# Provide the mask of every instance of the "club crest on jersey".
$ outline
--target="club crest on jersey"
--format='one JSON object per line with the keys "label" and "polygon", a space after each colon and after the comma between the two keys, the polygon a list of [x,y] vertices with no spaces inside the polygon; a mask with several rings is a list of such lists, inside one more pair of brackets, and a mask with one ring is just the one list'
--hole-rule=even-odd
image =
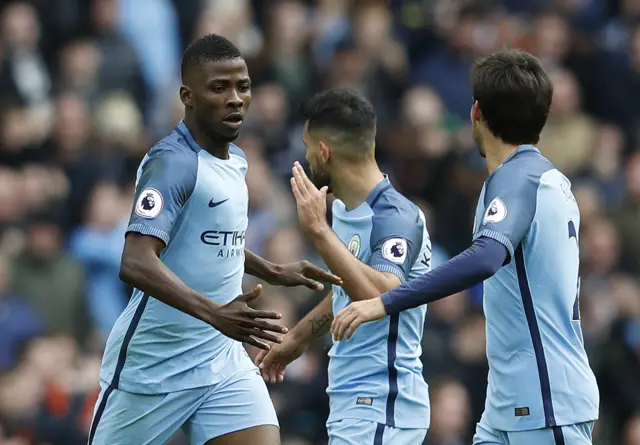
{"label": "club crest on jersey", "polygon": [[401,264],[405,261],[407,252],[407,243],[405,239],[397,238],[393,238],[384,242],[382,249],[382,254],[384,258],[392,262],[397,264]]}
{"label": "club crest on jersey", "polygon": [[160,213],[163,207],[163,198],[159,191],[153,188],[146,188],[140,195],[135,206],[135,213],[140,217],[149,219],[157,217]]}
{"label": "club crest on jersey", "polygon": [[349,241],[347,245],[348,249],[354,256],[358,257],[358,256],[360,249],[361,241],[359,235],[355,234]]}
{"label": "club crest on jersey", "polygon": [[491,202],[487,208],[484,215],[483,224],[492,223],[498,223],[502,221],[506,218],[507,214],[507,209],[503,201],[498,198],[494,198]]}

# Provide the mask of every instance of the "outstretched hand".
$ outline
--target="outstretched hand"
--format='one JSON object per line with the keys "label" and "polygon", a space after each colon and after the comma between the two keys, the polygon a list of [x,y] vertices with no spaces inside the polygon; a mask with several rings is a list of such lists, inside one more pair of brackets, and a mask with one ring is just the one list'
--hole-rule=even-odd
{"label": "outstretched hand", "polygon": [[305,286],[313,290],[320,291],[324,289],[324,283],[342,285],[342,279],[314,265],[308,261],[304,260],[278,266],[278,272],[273,281],[269,284],[284,286],[288,287]]}
{"label": "outstretched hand", "polygon": [[248,304],[259,296],[263,287],[259,285],[251,291],[241,295],[225,305],[219,306],[213,311],[210,324],[219,331],[228,337],[251,345],[264,350],[269,350],[270,345],[261,340],[266,340],[273,343],[282,343],[282,337],[269,333],[285,334],[289,330],[285,327],[271,323],[264,320],[280,320],[282,315],[276,312],[251,309]]}

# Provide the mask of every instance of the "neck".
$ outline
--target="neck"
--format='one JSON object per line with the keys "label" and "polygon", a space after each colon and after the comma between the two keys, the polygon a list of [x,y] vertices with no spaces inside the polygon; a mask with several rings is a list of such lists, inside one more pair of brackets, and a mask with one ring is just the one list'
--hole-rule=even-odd
{"label": "neck", "polygon": [[202,130],[193,116],[186,112],[183,120],[189,131],[199,146],[212,155],[221,159],[229,159],[229,149],[230,143],[215,138],[210,134]]}
{"label": "neck", "polygon": [[332,174],[332,191],[335,197],[344,202],[348,211],[355,209],[365,201],[371,192],[384,178],[377,165],[374,159],[359,163],[345,163],[337,165],[335,170],[339,173]]}
{"label": "neck", "polygon": [[484,147],[486,155],[487,168],[490,174],[494,172],[506,159],[518,149],[518,145],[507,144],[496,138],[484,142]]}

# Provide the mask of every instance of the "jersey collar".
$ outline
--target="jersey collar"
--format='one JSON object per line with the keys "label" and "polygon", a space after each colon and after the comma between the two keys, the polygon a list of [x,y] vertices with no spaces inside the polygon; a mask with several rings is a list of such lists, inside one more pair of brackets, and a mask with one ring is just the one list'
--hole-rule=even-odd
{"label": "jersey collar", "polygon": [[382,181],[379,182],[369,194],[366,200],[367,204],[372,208],[383,192],[392,186],[387,174],[383,174],[384,177]]}
{"label": "jersey collar", "polygon": [[540,153],[539,149],[532,145],[519,145],[515,152],[508,156],[502,164],[503,165],[505,164],[519,154],[524,152],[528,152],[532,151],[538,153]]}
{"label": "jersey collar", "polygon": [[185,141],[192,150],[197,153],[201,151],[202,149],[195,140],[192,135],[188,128],[184,122],[185,121],[181,121],[176,128],[176,132],[185,139]]}

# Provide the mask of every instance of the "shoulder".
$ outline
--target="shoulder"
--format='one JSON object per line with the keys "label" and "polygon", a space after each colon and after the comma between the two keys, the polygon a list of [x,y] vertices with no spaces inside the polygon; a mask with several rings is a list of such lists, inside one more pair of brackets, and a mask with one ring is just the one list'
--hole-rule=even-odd
{"label": "shoulder", "polygon": [[518,154],[508,162],[496,170],[486,182],[485,189],[485,204],[488,204],[486,200],[493,199],[496,195],[503,194],[534,195],[539,187],[544,174],[555,169],[552,163],[539,153],[535,151],[528,151]]}
{"label": "shoulder", "polygon": [[419,208],[408,199],[392,187],[385,190],[372,202],[371,207],[373,214],[374,226],[378,225],[384,222],[394,224],[400,223],[416,225],[417,224],[422,225]]}
{"label": "shoulder", "polygon": [[382,239],[392,237],[397,237],[417,240],[422,238],[425,225],[419,208],[395,189],[391,187],[382,192],[372,204],[371,209],[373,213],[372,230],[372,242]]}
{"label": "shoulder", "polygon": [[246,162],[247,162],[247,157],[244,151],[236,145],[234,144],[230,144],[230,150],[229,148],[230,155],[232,155],[237,156],[241,158]]}
{"label": "shoulder", "polygon": [[176,138],[173,133],[158,142],[149,150],[145,158],[145,162],[161,163],[172,168],[177,165],[181,167],[188,167],[196,170],[198,162],[198,154],[185,143],[180,143],[180,138]]}

